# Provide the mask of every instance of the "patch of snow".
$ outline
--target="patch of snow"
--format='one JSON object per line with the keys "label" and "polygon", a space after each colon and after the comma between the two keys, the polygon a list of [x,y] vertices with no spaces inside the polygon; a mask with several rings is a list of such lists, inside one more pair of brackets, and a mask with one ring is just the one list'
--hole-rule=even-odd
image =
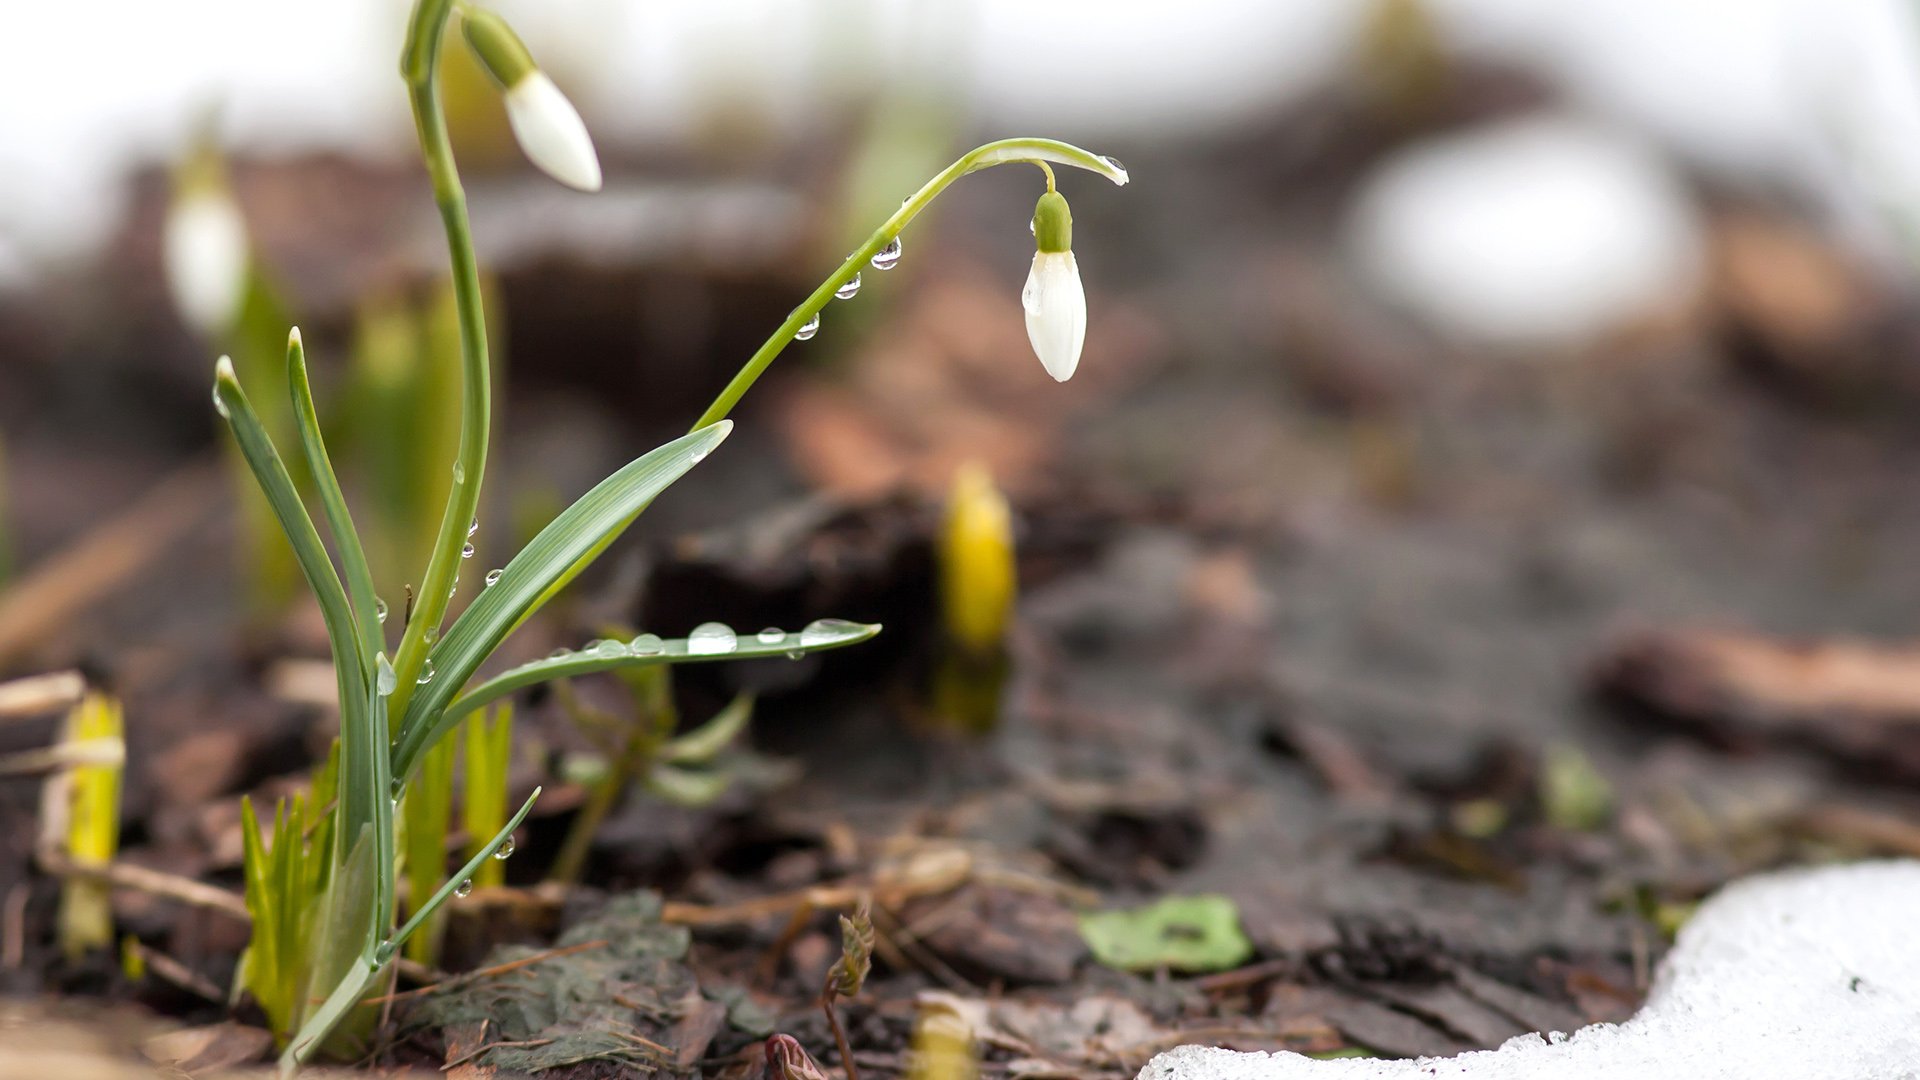
{"label": "patch of snow", "polygon": [[1447,331],[1469,338],[1503,344],[1550,345],[1577,343],[1667,305],[1693,288],[1702,268],[1700,225],[1688,196],[1662,159],[1634,140],[1569,117],[1533,116],[1420,143],[1390,159],[1365,183],[1348,226],[1348,247],[1362,273],[1389,296]]}
{"label": "patch of snow", "polygon": [[1474,1080],[1907,1080],[1920,1077],[1920,935],[1913,930],[1920,905],[1920,862],[1900,860],[1776,873],[1733,884],[1708,901],[1682,930],[1642,1010],[1625,1023],[1593,1025],[1573,1033],[1519,1036],[1495,1050],[1416,1060],[1314,1059],[1291,1053],[1245,1053],[1190,1045],[1160,1054],[1138,1074],[1138,1080],[1390,1080],[1452,1076]]}

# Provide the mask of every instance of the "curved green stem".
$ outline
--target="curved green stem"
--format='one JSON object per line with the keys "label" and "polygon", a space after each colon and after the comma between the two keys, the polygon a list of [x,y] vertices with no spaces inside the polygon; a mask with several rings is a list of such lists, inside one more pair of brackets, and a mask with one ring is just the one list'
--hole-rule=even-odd
{"label": "curved green stem", "polygon": [[450,492],[419,591],[419,598],[393,659],[397,684],[389,710],[401,716],[431,644],[427,637],[429,630],[437,635],[451,597],[470,521],[475,519],[487,455],[490,420],[491,379],[481,289],[464,194],[455,164],[437,81],[439,48],[456,0],[417,0],[410,23],[402,64],[419,140],[448,241],[461,342],[463,390],[460,436]]}
{"label": "curved green stem", "polygon": [[[1053,174],[1047,163],[1065,164],[1100,174],[1120,186],[1130,181],[1126,170],[1117,161],[1056,140],[1036,138],[1010,138],[977,146],[927,182],[857,248],[762,344],[689,430],[697,430],[724,419],[794,337],[797,332],[832,300],[836,290],[850,280],[944,190],[962,175],[1003,164],[1020,163],[1039,165],[1046,173],[1049,190],[1053,190]],[[537,610],[575,578],[624,532],[632,519],[603,538],[598,545],[556,581],[527,614]]]}
{"label": "curved green stem", "polygon": [[1122,186],[1129,181],[1128,174],[1116,161],[1054,139],[1016,138],[987,143],[962,156],[911,196],[804,301],[758,349],[693,426],[694,431],[723,419],[808,321],[828,304],[837,289],[847,282],[955,180],[969,173],[1008,163],[1044,164],[1049,162],[1077,167],[1097,173]]}

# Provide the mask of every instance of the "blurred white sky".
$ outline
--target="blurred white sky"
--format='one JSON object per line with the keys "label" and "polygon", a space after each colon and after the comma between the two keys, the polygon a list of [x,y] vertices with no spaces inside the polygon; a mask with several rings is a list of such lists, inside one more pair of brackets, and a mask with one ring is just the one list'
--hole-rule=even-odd
{"label": "blurred white sky", "polygon": [[[820,102],[840,93],[879,93],[919,78],[945,81],[991,133],[1060,135],[1126,156],[1126,144],[1224,125],[1316,84],[1341,63],[1367,2],[1353,0],[803,0],[498,0],[545,63],[558,71],[600,137],[671,138],[715,90],[801,132]],[[0,262],[80,251],[112,226],[118,175],[132,162],[177,153],[202,106],[219,101],[228,140],[266,150],[329,147],[397,153],[409,137],[395,65],[405,0],[11,0],[8,61],[0,66]],[[1698,160],[1744,177],[1767,178],[1829,198],[1855,173],[1870,177],[1882,197],[1920,199],[1920,64],[1905,0],[1430,0],[1450,36],[1463,46],[1537,66],[1564,84],[1582,108],[1647,130]]]}

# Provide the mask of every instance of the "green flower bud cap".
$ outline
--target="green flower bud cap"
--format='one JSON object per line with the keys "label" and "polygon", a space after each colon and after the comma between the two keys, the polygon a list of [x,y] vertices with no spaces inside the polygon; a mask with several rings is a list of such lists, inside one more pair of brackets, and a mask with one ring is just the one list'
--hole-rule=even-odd
{"label": "green flower bud cap", "polygon": [[1072,228],[1071,213],[1066,199],[1057,191],[1048,191],[1038,200],[1032,221],[1033,231],[1036,241],[1037,251],[1041,253],[1060,253],[1071,251]]}
{"label": "green flower bud cap", "polygon": [[462,20],[464,36],[473,52],[487,71],[502,87],[511,89],[539,70],[525,45],[507,22],[496,13],[477,8],[467,10]]}

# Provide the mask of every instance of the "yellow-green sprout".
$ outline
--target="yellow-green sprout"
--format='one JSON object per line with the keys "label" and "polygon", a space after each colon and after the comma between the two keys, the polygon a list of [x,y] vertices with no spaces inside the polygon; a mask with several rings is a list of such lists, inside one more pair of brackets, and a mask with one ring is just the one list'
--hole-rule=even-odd
{"label": "yellow-green sprout", "polygon": [[991,654],[1001,646],[1007,631],[1017,590],[1011,510],[986,468],[977,462],[969,462],[957,470],[950,494],[939,549],[943,619],[948,636],[961,647],[977,655]]}
{"label": "yellow-green sprout", "polygon": [[[75,766],[69,775],[68,814],[66,842],[67,856],[78,870],[102,870],[114,859],[118,849],[120,799],[124,750],[122,705],[107,693],[89,692],[70,712],[65,725],[64,742],[77,746],[97,746],[110,750],[88,763]],[[89,951],[110,946],[114,941],[109,887],[104,881],[71,876],[63,886],[57,931],[63,953],[74,959]]]}
{"label": "yellow-green sprout", "polygon": [[[507,790],[511,746],[512,712],[510,704],[502,704],[496,709],[477,712],[467,719],[465,729],[465,788],[463,823],[468,839],[468,858],[474,857],[503,827],[507,813]],[[498,858],[482,861],[470,880],[462,882],[460,895],[473,886],[490,887],[502,885],[505,880],[504,854]],[[499,850],[510,856],[513,844],[510,838]]]}

